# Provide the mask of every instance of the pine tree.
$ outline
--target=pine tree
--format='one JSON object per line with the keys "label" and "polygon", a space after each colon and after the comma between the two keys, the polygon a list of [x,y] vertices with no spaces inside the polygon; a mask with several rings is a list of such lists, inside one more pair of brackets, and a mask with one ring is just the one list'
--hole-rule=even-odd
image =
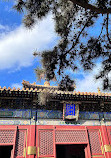
{"label": "pine tree", "polygon": [[[99,73],[96,77],[98,79],[102,78],[103,82],[103,89],[111,90],[111,79],[108,77],[111,72],[111,24],[110,26],[111,20],[111,0],[92,0],[94,1],[88,0],[17,0],[14,8],[20,12],[24,12],[23,22],[25,26],[29,28],[33,27],[37,20],[41,19],[47,15],[48,13],[52,13],[55,21],[55,32],[59,35],[60,39],[58,43],[52,50],[48,50],[41,52],[35,52],[34,55],[41,55],[42,68],[36,68],[36,72],[40,79],[45,76],[46,80],[53,80],[57,78],[56,76],[59,75],[61,80],[60,83],[60,88],[63,90],[67,89],[68,90],[72,90],[72,85],[74,82],[66,73],[65,75],[65,70],[68,68],[74,71],[82,67],[85,71],[88,70],[92,70],[95,65],[97,59],[101,58],[102,63],[102,67]],[[95,25],[97,21],[101,24],[98,34],[94,32],[93,36],[90,31]]]}

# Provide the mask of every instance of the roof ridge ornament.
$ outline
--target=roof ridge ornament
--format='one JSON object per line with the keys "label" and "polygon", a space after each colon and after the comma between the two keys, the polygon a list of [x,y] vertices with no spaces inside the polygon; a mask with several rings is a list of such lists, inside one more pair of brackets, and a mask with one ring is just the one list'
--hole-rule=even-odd
{"label": "roof ridge ornament", "polygon": [[33,81],[32,85],[37,86],[35,81],[34,83]]}
{"label": "roof ridge ornament", "polygon": [[100,96],[101,92],[99,86],[97,89],[98,89],[98,93]]}
{"label": "roof ridge ornament", "polygon": [[45,81],[44,84],[44,86],[49,87],[50,85],[49,81]]}

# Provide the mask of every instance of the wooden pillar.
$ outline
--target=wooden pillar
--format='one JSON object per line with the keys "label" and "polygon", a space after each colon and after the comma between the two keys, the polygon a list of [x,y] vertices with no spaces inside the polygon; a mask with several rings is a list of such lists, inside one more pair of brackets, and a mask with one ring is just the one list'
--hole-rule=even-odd
{"label": "wooden pillar", "polygon": [[[36,140],[35,136],[36,126],[34,125],[30,125],[30,129],[29,142],[28,149],[27,154],[28,152],[28,158],[35,158],[35,153],[34,155],[36,148]],[[37,152],[36,153],[37,155]]]}
{"label": "wooden pillar", "polygon": [[104,153],[106,157],[107,158],[111,158],[111,152],[107,151],[106,148],[109,144],[110,146],[110,143],[108,137],[107,129],[105,125],[101,125],[101,129],[102,133],[100,134],[102,134],[103,148]]}
{"label": "wooden pillar", "polygon": [[86,129],[86,134],[88,143],[84,150],[85,152],[85,157],[87,158],[91,158],[91,156],[90,146],[89,142],[88,131],[87,127],[85,127]]}
{"label": "wooden pillar", "polygon": [[56,147],[55,138],[55,134],[56,126],[53,126],[53,148],[54,152],[53,155],[54,153],[54,158],[56,158]]}

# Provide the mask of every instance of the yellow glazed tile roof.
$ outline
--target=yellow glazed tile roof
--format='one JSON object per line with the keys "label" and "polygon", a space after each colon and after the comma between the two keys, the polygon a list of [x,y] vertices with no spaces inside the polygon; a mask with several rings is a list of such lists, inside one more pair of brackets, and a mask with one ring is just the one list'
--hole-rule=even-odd
{"label": "yellow glazed tile roof", "polygon": [[80,95],[84,96],[82,95],[98,96],[111,96],[111,93],[103,93],[99,91],[97,92],[99,93],[91,92],[82,92],[72,91],[74,92],[64,91],[58,90],[58,87],[56,86],[50,86],[50,85],[47,81],[45,85],[36,85],[35,81],[33,84],[32,82],[32,84],[27,81],[24,81],[23,79],[22,85],[23,83],[23,87],[22,89],[18,88],[17,89],[14,87],[12,88],[8,87],[7,89],[5,85],[3,88],[0,86],[0,90],[1,92],[3,91],[7,91],[7,92],[11,91],[20,92],[24,91],[25,92],[39,92],[37,93],[41,92],[45,92],[57,94],[64,95],[64,94],[66,95],[70,94],[68,95]]}

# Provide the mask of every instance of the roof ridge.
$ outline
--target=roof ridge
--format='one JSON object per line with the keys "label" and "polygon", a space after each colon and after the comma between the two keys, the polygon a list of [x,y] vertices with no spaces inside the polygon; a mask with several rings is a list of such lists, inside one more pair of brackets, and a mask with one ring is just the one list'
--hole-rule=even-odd
{"label": "roof ridge", "polygon": [[[0,86],[0,90],[2,91],[6,90],[4,91],[22,91],[37,92],[42,92],[43,91],[44,93],[44,88],[48,89],[48,93],[49,92],[53,89],[54,90],[52,87],[53,86],[47,87],[44,86],[42,87],[43,89],[38,88],[38,90],[35,86],[35,88],[29,87],[31,88],[25,87],[27,88],[23,87],[21,90],[18,86],[18,88],[13,87],[13,88],[8,87],[8,89],[5,85],[3,88]],[[107,93],[99,92],[100,93],[96,92],[87,92],[73,91],[72,92],[68,91],[63,91],[56,89],[55,89],[55,93],[60,94],[65,94],[80,95],[93,95],[98,96],[96,95],[101,96],[111,96],[111,93]]]}
{"label": "roof ridge", "polygon": [[44,87],[53,88],[51,87],[55,88],[58,88],[58,86],[50,86],[49,82],[47,81],[45,81],[44,85],[37,85],[36,82],[32,83],[31,83],[28,81],[23,80],[22,83],[24,88],[24,86],[27,86],[32,87],[30,86],[37,87]]}

